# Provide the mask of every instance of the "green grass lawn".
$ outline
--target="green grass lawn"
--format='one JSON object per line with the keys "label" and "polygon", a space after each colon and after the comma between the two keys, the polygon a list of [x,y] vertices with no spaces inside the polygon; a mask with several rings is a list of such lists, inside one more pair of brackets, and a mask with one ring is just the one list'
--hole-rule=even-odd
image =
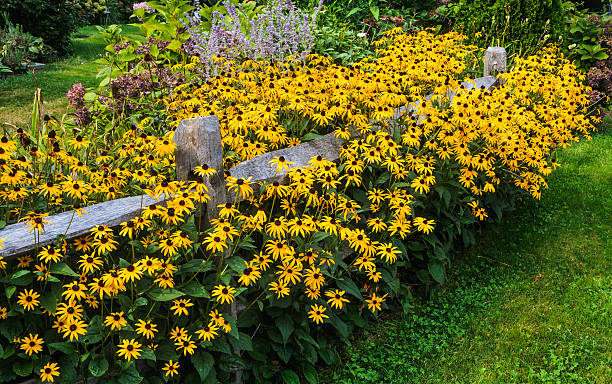
{"label": "green grass lawn", "polygon": [[502,224],[482,233],[480,244],[465,252],[454,267],[449,284],[434,294],[430,302],[420,305],[411,317],[392,316],[376,325],[346,350],[337,367],[323,372],[323,383],[522,383],[612,383],[612,128],[609,119],[607,131],[560,152],[559,160],[563,164],[550,178],[550,188],[539,201],[524,201],[516,213],[505,218]]}
{"label": "green grass lawn", "polygon": [[[35,72],[36,78],[29,73],[9,76],[0,79],[0,124],[8,123],[22,127],[26,127],[31,118],[33,98],[37,82],[42,91],[45,113],[61,119],[62,115],[68,112],[68,104],[65,97],[68,90],[76,83],[81,83],[86,87],[96,86],[100,81],[95,77],[102,65],[93,62],[103,54],[105,43],[94,25],[80,28],[74,35],[71,42],[72,56],[68,59],[49,64],[43,69]],[[123,32],[132,34],[138,31],[136,27],[130,26],[122,26]]]}

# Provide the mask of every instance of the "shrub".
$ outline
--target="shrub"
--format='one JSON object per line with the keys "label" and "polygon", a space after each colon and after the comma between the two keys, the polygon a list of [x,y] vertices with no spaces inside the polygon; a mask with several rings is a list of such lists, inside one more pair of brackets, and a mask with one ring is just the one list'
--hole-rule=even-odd
{"label": "shrub", "polygon": [[52,47],[62,55],[68,54],[69,45],[69,38],[78,25],[78,15],[74,0],[3,0],[0,4],[0,12],[7,12],[12,23],[22,25],[24,30],[34,36],[42,38],[44,42]]}
{"label": "shrub", "polygon": [[[494,91],[460,91],[449,109],[448,88],[456,88],[468,69],[466,62],[477,48],[463,45],[461,35],[400,34],[395,31],[379,44],[377,57],[349,67],[334,65],[328,57],[310,56],[303,61],[230,63],[225,71],[203,83],[196,68],[198,59],[175,66],[188,80],[162,99],[170,115],[162,126],[176,126],[181,119],[212,113],[220,117],[226,167],[270,149],[294,145],[314,134],[333,132],[344,140],[338,164],[315,156],[307,167],[288,171],[288,184],[270,183],[259,185],[227,176],[227,187],[239,197],[224,206],[210,228],[202,228],[194,217],[208,198],[204,180],[216,172],[204,164],[195,168],[196,181],[173,181],[174,158],[173,131],[158,132],[153,118],[138,118],[119,142],[107,143],[107,135],[96,135],[93,123],[75,131],[55,120],[44,121],[41,129],[1,139],[2,217],[22,221],[36,233],[43,230],[48,217],[34,209],[74,210],[75,221],[89,202],[140,192],[168,196],[167,204],[144,209],[141,216],[122,224],[117,231],[100,225],[74,243],[58,237],[56,243],[13,261],[0,260],[0,337],[4,360],[0,367],[0,380],[13,380],[15,376],[50,375],[59,369],[58,382],[73,382],[77,376],[105,376],[104,382],[161,382],[161,378],[182,382],[228,382],[238,366],[243,367],[246,382],[297,382],[298,373],[314,382],[316,362],[333,363],[336,345],[387,308],[408,308],[412,285],[442,282],[456,242],[473,243],[472,227],[491,216],[498,218],[515,196],[538,196],[555,164],[554,150],[591,134],[590,119],[584,115],[587,98],[574,66],[551,49],[536,56],[516,60],[516,70],[503,76],[506,84]],[[69,94],[74,107],[98,105],[77,85]],[[410,103],[424,119],[420,125],[410,113],[392,121],[395,107]],[[270,163],[278,172],[292,165],[278,157]],[[230,303],[244,309],[234,320]],[[424,93],[436,94],[425,103]]]}
{"label": "shrub", "polygon": [[563,35],[563,10],[560,0],[461,0],[457,12],[457,29],[465,34],[481,47],[492,46],[512,46],[513,52],[534,52],[545,43],[559,43]]}
{"label": "shrub", "polygon": [[43,52],[44,46],[42,40],[31,35],[23,31],[21,25],[14,25],[8,19],[8,15],[3,14],[4,27],[0,28],[0,63],[13,70],[24,69],[21,64],[38,56]]}

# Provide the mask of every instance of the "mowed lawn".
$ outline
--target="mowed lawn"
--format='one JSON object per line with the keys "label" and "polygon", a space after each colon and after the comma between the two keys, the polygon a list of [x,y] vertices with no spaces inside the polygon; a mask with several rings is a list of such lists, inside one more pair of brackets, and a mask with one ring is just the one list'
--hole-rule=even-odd
{"label": "mowed lawn", "polygon": [[[46,65],[44,69],[35,71],[35,77],[30,73],[18,74],[0,78],[0,126],[7,127],[4,123],[8,123],[19,127],[26,128],[31,120],[34,93],[37,86],[41,88],[45,114],[49,114],[60,120],[64,114],[70,113],[65,95],[74,83],[81,83],[86,87],[93,87],[101,82],[95,77],[103,65],[93,62],[104,54],[105,41],[94,25],[80,28],[74,35],[71,41],[71,50],[72,54],[70,58]],[[135,26],[122,26],[124,33],[134,34],[139,31]]]}
{"label": "mowed lawn", "polygon": [[342,384],[373,383],[542,383],[560,384],[579,383],[612,383],[612,120],[606,122],[607,131],[597,134],[590,142],[584,141],[559,152],[558,160],[562,165],[550,178],[549,188],[540,201],[529,200],[519,203],[517,211],[504,219],[502,224],[482,231],[480,244],[465,252],[455,265],[448,284],[433,295],[431,301],[418,306],[414,314],[405,318],[391,316],[360,337],[345,352],[338,367],[323,371],[323,382]]}

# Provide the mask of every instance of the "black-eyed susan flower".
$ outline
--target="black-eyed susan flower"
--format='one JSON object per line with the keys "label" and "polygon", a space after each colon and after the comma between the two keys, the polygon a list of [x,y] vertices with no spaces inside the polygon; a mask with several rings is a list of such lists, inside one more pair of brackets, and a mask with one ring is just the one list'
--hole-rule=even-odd
{"label": "black-eyed susan flower", "polygon": [[221,303],[221,304],[233,302],[234,298],[234,294],[236,291],[236,289],[228,285],[217,285],[212,292],[212,296],[216,299],[216,301]]}
{"label": "black-eyed susan flower", "polygon": [[20,349],[30,356],[33,354],[36,354],[42,351],[43,348],[42,345],[45,341],[41,338],[39,338],[38,334],[33,335],[29,334],[30,335],[21,339],[21,343]]}
{"label": "black-eyed susan flower", "polygon": [[109,327],[113,330],[122,330],[120,329],[127,325],[127,321],[124,317],[124,312],[122,311],[120,312],[114,312],[109,315],[105,317],[104,324]]}
{"label": "black-eyed susan flower", "polygon": [[85,273],[92,273],[96,270],[100,270],[103,263],[100,257],[98,257],[93,254],[85,254],[81,256],[81,257],[78,263],[80,269]]}
{"label": "black-eyed susan flower", "polygon": [[79,301],[86,296],[87,287],[83,284],[78,281],[73,282],[68,284],[63,285],[64,290],[62,293],[62,297],[64,297],[70,301]]}
{"label": "black-eyed susan flower", "polygon": [[187,336],[180,340],[175,342],[175,346],[177,351],[180,352],[182,351],[184,356],[188,355],[193,355],[195,350],[197,347],[195,343],[192,339],[192,336]]}
{"label": "black-eyed susan flower", "polygon": [[64,326],[62,330],[64,338],[69,338],[71,342],[74,340],[78,340],[80,335],[85,335],[87,332],[87,324],[79,319],[74,319],[71,321],[67,321]]}
{"label": "black-eyed susan flower", "polygon": [[179,316],[183,315],[188,316],[189,314],[188,308],[194,305],[191,301],[190,299],[176,299],[178,300],[173,300],[174,305],[170,308],[173,312],[175,316]]}
{"label": "black-eyed susan flower", "polygon": [[329,318],[329,316],[325,314],[326,308],[317,304],[313,304],[315,305],[311,305],[310,309],[311,309],[308,313],[310,319],[317,324],[319,324],[323,323],[325,318]]}
{"label": "black-eyed susan flower", "polygon": [[54,382],[54,376],[58,376],[60,375],[58,363],[54,363],[48,362],[40,369],[40,378],[42,382]]}
{"label": "black-eyed susan flower", "polygon": [[374,293],[372,293],[371,297],[365,300],[367,301],[368,307],[374,314],[376,310],[380,311],[381,310],[381,306],[384,302],[387,295],[388,294],[386,294],[382,296],[378,296]]}
{"label": "black-eyed susan flower", "polygon": [[348,303],[350,301],[344,297],[345,291],[339,290],[337,289],[333,291],[329,290],[324,294],[329,298],[327,302],[332,308],[341,309],[344,307],[344,303]]}
{"label": "black-eyed susan flower", "polygon": [[133,357],[136,361],[140,356],[142,351],[142,345],[134,339],[125,339],[116,346],[120,349],[117,350],[117,355],[124,358],[125,360],[130,361]]}
{"label": "black-eyed susan flower", "polygon": [[153,338],[158,330],[157,325],[149,321],[145,321],[141,319],[139,319],[136,323],[136,333],[149,339]]}
{"label": "black-eyed susan flower", "polygon": [[198,336],[198,339],[204,339],[204,341],[211,341],[219,334],[217,333],[218,327],[215,322],[211,321],[210,323],[201,329],[195,332]]}
{"label": "black-eyed susan flower", "polygon": [[18,299],[17,303],[23,307],[27,311],[32,310],[39,305],[39,301],[37,299],[41,296],[32,289],[28,290],[26,289],[18,295]]}
{"label": "black-eyed susan flower", "polygon": [[168,376],[173,377],[174,375],[178,375],[178,370],[180,367],[179,363],[172,360],[169,360],[162,368],[163,371],[165,371],[165,376],[168,377]]}

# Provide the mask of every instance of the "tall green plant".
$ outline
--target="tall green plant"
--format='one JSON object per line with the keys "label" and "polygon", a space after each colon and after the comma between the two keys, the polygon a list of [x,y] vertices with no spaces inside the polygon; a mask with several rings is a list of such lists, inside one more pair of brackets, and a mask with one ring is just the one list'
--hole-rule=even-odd
{"label": "tall green plant", "polygon": [[516,52],[533,53],[544,44],[561,42],[563,34],[563,11],[561,0],[460,0],[457,12],[457,29],[471,38],[473,42],[482,47],[494,45],[499,46],[510,47]]}

